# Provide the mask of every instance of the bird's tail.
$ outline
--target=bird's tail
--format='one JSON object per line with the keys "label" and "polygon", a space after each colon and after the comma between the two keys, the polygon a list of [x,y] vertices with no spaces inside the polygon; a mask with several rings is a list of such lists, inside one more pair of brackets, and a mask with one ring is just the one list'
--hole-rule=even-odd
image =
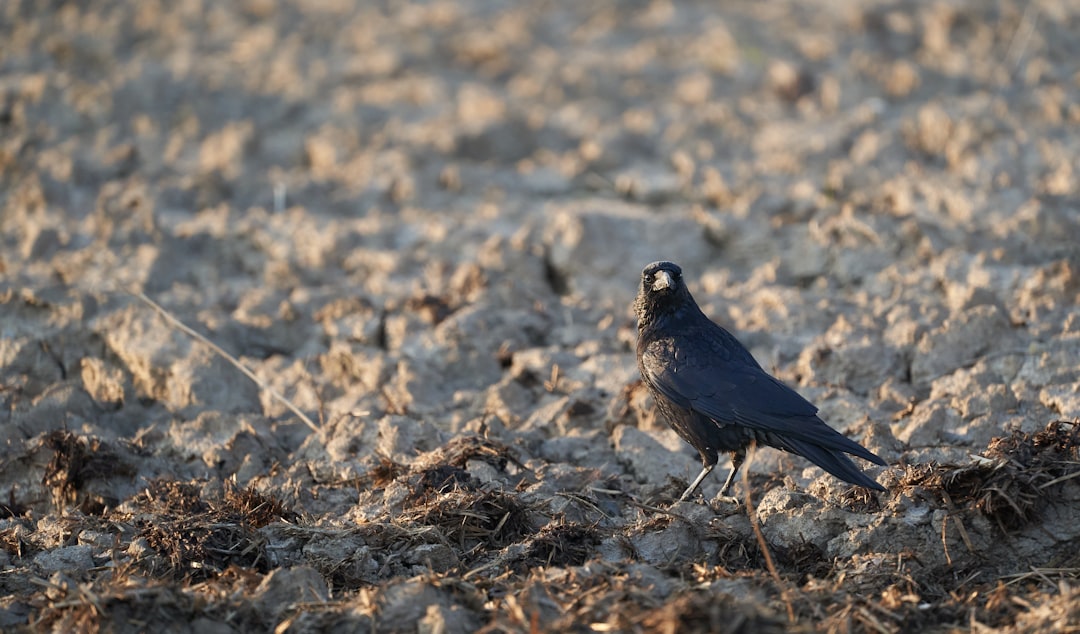
{"label": "bird's tail", "polygon": [[836,477],[849,483],[879,491],[887,490],[861,471],[844,452],[850,453],[880,465],[886,466],[885,461],[870,451],[838,433],[839,439],[831,439],[836,446],[825,446],[802,439],[786,439],[787,450],[805,457],[824,470]]}

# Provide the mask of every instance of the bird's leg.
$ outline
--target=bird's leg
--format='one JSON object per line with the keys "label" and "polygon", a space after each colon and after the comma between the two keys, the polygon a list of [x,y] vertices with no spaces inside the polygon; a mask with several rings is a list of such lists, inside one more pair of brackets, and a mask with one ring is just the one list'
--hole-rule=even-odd
{"label": "bird's leg", "polygon": [[728,498],[727,494],[734,481],[736,475],[743,463],[745,458],[745,450],[739,450],[732,452],[732,466],[727,478],[718,496],[721,498]]}
{"label": "bird's leg", "polygon": [[704,463],[703,469],[678,500],[680,502],[684,502],[694,493],[701,483],[711,472],[715,466],[716,462],[715,457],[711,463],[706,461]]}

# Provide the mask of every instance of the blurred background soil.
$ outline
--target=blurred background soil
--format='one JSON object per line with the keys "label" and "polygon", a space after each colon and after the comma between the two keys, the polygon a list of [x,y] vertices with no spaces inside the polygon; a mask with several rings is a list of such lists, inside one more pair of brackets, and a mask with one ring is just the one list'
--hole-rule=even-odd
{"label": "blurred background soil", "polygon": [[[255,0],[5,1],[0,13],[0,629],[17,631],[318,632],[718,631],[1080,631],[1080,202],[1080,3],[1012,0],[641,2]],[[762,449],[735,490],[743,505],[714,501],[726,464],[703,485],[704,500],[670,505],[699,467],[697,455],[657,418],[636,374],[632,301],[642,266],[659,258],[679,261],[703,310],[738,334],[763,364],[820,406],[823,418],[891,463],[868,471],[890,491],[877,497],[840,483],[797,457]],[[260,388],[223,356],[238,358],[265,385]],[[173,320],[217,343],[221,355]]]}

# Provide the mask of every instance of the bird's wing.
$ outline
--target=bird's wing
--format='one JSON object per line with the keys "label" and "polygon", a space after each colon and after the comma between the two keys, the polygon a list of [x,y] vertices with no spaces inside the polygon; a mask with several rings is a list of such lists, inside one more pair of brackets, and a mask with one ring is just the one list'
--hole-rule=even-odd
{"label": "bird's wing", "polygon": [[834,475],[850,482],[876,489],[881,487],[868,479],[846,458],[834,452],[842,451],[881,465],[886,464],[881,458],[832,428],[816,416],[817,408],[797,393],[758,367],[742,365],[732,366],[722,363],[695,365],[691,363],[664,364],[656,356],[645,353],[642,365],[650,381],[657,390],[680,406],[696,411],[721,424],[736,424],[762,433],[769,444],[806,457]]}
{"label": "bird's wing", "polygon": [[[818,410],[814,405],[758,367],[722,361],[711,361],[703,355],[690,354],[683,356],[682,351],[666,350],[657,346],[649,346],[642,356],[642,367],[651,383],[663,394],[682,406],[691,408],[720,422],[736,422],[756,427],[753,412],[766,417],[799,417],[814,416]],[[767,426],[767,421],[761,420],[761,426]]]}
{"label": "bird's wing", "polygon": [[669,338],[647,346],[642,355],[642,369],[648,380],[659,392],[679,405],[696,411],[720,423],[736,423],[765,433],[782,434],[798,439],[834,446],[843,436],[817,419],[817,407],[757,366],[698,352],[693,347],[679,346]]}

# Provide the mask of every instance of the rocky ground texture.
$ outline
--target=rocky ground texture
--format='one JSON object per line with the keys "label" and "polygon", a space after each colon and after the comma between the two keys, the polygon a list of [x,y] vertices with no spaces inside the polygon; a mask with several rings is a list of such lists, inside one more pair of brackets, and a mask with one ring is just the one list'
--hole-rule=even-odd
{"label": "rocky ground texture", "polygon": [[[1080,4],[1045,0],[618,2],[259,0],[158,2],[0,2],[0,629],[31,631],[281,632],[766,631],[1076,631],[1080,626],[1080,172]],[[736,332],[762,363],[821,407],[822,418],[891,463],[868,470],[889,492],[878,496],[843,484],[799,458],[763,448],[735,488],[741,505],[715,500],[725,463],[691,503],[671,504],[699,468],[698,457],[657,418],[635,370],[632,302],[642,265],[659,258],[679,261],[703,310]]]}

